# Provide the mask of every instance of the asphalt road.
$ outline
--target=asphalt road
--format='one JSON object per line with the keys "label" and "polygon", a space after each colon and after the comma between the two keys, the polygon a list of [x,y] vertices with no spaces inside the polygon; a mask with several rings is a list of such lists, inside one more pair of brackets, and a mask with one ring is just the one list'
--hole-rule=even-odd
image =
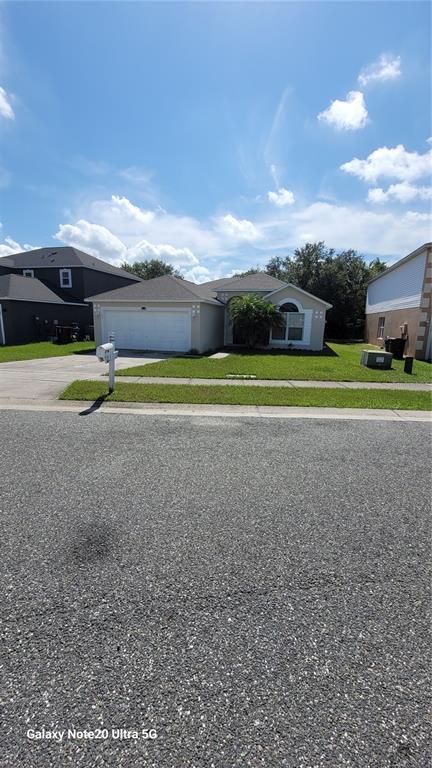
{"label": "asphalt road", "polygon": [[[53,766],[136,768],[400,768],[429,767],[427,695],[429,608],[430,426],[420,423],[290,421],[120,415],[16,412],[0,412],[0,529],[2,602],[0,768],[47,768]],[[27,730],[66,730],[62,741],[28,739]],[[67,730],[103,729],[98,740],[67,737]],[[118,728],[139,732],[140,738],[116,739]],[[157,739],[144,739],[142,728],[156,728]]]}

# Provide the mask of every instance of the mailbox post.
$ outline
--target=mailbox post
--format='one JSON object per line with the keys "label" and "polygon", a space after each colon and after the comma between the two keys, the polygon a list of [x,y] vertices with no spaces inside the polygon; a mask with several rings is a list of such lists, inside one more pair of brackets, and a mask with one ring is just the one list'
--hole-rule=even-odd
{"label": "mailbox post", "polygon": [[99,345],[96,350],[96,354],[99,361],[102,362],[108,363],[109,367],[109,393],[114,392],[115,382],[115,360],[119,353],[115,350],[114,339],[113,341],[105,344]]}

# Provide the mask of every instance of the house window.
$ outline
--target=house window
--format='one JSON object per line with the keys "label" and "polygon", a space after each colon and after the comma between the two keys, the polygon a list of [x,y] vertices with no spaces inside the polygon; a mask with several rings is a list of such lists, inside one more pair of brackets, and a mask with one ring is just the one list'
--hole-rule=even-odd
{"label": "house window", "polygon": [[283,319],[283,325],[280,327],[272,329],[271,336],[272,341],[281,341],[290,342],[303,340],[305,314],[299,311],[297,305],[292,302],[286,302],[279,307],[279,311],[282,313]]}
{"label": "house window", "polygon": [[297,313],[287,313],[287,319],[288,333],[287,337],[290,341],[303,339],[304,319],[304,314],[297,311]]}
{"label": "house window", "polygon": [[281,340],[281,341],[285,340],[286,336],[286,315],[283,315],[283,324],[279,327],[274,327],[272,330],[272,339],[275,340]]}
{"label": "house window", "polygon": [[380,338],[384,338],[384,337],[385,317],[379,317],[378,320],[378,326],[377,337]]}
{"label": "house window", "polygon": [[59,270],[60,274],[60,287],[63,288],[71,288],[72,286],[72,282],[71,269],[61,269]]}
{"label": "house window", "polygon": [[34,270],[32,269],[23,269],[23,276],[28,277],[34,277]]}

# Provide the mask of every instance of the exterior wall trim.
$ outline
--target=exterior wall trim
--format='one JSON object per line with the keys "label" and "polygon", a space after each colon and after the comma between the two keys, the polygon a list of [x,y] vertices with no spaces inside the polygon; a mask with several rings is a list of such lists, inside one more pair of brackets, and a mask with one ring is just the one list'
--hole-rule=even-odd
{"label": "exterior wall trim", "polygon": [[183,300],[175,299],[130,299],[121,298],[113,299],[100,299],[97,295],[86,298],[85,301],[95,304],[123,304],[128,303],[137,305],[140,304],[163,304],[168,303],[185,304],[187,305],[204,303],[223,307],[224,305],[220,302],[216,300],[208,300],[200,298],[182,299]]}
{"label": "exterior wall trim", "polygon": [[7,344],[6,343],[4,327],[3,321],[2,306],[0,302],[0,343],[3,345]]}
{"label": "exterior wall trim", "polygon": [[12,301],[29,303],[48,304],[64,306],[73,306],[88,307],[87,303],[74,302],[58,301],[52,301],[37,299],[18,298],[6,297],[1,297],[5,301]]}
{"label": "exterior wall trim", "polygon": [[288,288],[291,288],[312,299],[324,305],[328,309],[332,308],[333,305],[306,291],[291,283],[286,283],[286,284],[271,292],[266,294],[264,298],[269,299],[279,292],[284,291]]}

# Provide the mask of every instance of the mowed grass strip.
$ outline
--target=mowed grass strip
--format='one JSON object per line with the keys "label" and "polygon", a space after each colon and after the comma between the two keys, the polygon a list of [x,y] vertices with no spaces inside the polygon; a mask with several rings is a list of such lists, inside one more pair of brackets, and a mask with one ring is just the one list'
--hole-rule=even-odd
{"label": "mowed grass strip", "polygon": [[214,359],[205,356],[194,358],[183,356],[172,357],[164,361],[126,368],[118,372],[118,376],[131,376],[187,378],[225,378],[227,374],[253,374],[259,379],[334,381],[406,382],[432,382],[432,365],[415,359],[412,374],[403,373],[404,361],[393,360],[391,370],[374,370],[360,365],[360,357],[363,349],[378,349],[373,346],[361,343],[350,344],[336,343],[328,343],[323,352],[313,353],[303,351],[275,352],[258,352],[230,353],[228,357],[221,359]]}
{"label": "mowed grass strip", "polygon": [[254,387],[205,385],[147,384],[139,384],[117,382],[114,393],[109,395],[106,383],[97,381],[75,381],[60,394],[60,399],[94,401],[100,398],[116,402],[212,404],[235,405],[290,406],[411,410],[431,410],[432,396],[427,392],[388,390],[384,391],[367,389],[351,390],[320,388]]}
{"label": "mowed grass strip", "polygon": [[68,344],[61,345],[50,342],[38,342],[36,343],[6,346],[0,346],[0,363],[62,356],[93,351],[95,350],[95,342],[75,342]]}

